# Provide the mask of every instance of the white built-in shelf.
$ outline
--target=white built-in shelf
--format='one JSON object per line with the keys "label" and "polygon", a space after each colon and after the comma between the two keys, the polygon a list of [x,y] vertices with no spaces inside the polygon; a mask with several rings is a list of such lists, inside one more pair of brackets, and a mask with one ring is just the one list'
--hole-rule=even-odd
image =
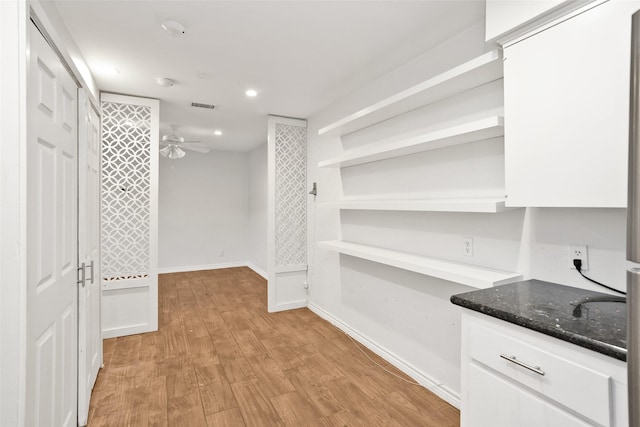
{"label": "white built-in shelf", "polygon": [[350,242],[333,240],[318,242],[318,246],[344,254],[422,274],[480,289],[515,282],[522,279],[522,274],[504,271],[416,255],[365,245]]}
{"label": "white built-in shelf", "polygon": [[344,135],[364,128],[436,101],[501,78],[503,74],[502,56],[500,50],[493,50],[444,72],[398,93],[364,108],[322,128],[318,131],[319,135]]}
{"label": "white built-in shelf", "polygon": [[372,146],[366,146],[344,152],[341,156],[319,162],[317,167],[331,167],[336,168],[352,166],[392,158],[467,143],[484,140],[504,135],[503,118],[499,115],[486,118],[412,137]]}
{"label": "white built-in shelf", "polygon": [[369,210],[392,211],[411,211],[434,212],[458,212],[481,213],[496,213],[511,209],[513,209],[505,207],[505,198],[461,198],[457,199],[438,199],[394,200],[345,200],[334,202],[325,202],[318,205],[324,208],[334,208],[342,210]]}

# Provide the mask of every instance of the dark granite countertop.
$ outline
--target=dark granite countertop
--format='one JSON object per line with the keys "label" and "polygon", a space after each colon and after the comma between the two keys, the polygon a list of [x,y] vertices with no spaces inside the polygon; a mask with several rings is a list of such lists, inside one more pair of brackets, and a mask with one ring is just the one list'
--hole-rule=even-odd
{"label": "dark granite countertop", "polygon": [[610,302],[590,302],[581,305],[579,317],[573,314],[578,303],[587,299],[602,297],[611,297],[611,295],[537,280],[529,280],[451,296],[451,303],[560,339],[626,362],[626,333],[626,304]]}

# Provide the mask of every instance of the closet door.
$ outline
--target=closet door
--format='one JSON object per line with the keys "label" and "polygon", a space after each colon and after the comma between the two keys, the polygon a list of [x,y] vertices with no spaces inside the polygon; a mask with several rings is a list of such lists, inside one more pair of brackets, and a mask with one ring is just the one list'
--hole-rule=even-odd
{"label": "closet door", "polygon": [[98,115],[88,99],[84,90],[79,90],[79,136],[78,140],[79,176],[79,190],[78,194],[79,210],[78,238],[79,244],[79,264],[84,263],[86,272],[85,279],[78,288],[79,327],[78,376],[78,423],[82,426],[87,424],[91,392],[102,363],[102,341],[100,323],[100,196],[100,123]]}
{"label": "closet door", "polygon": [[302,120],[273,116],[269,118],[268,133],[268,278],[268,311],[272,312],[305,307],[307,302],[306,276],[307,272],[306,205],[307,201],[306,184],[306,138],[307,122]]}
{"label": "closet door", "polygon": [[26,426],[76,426],[77,419],[77,207],[77,86],[55,53],[34,25],[30,27],[30,53],[28,83],[27,202],[27,340]]}

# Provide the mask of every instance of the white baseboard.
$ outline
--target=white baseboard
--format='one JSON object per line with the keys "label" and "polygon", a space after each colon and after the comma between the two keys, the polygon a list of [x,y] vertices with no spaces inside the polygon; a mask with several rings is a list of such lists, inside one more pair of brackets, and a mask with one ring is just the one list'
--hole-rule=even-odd
{"label": "white baseboard", "polygon": [[307,302],[306,300],[302,300],[300,301],[296,301],[284,303],[277,304],[276,307],[269,311],[271,313],[283,311],[288,310],[297,309],[307,307]]}
{"label": "white baseboard", "polygon": [[171,267],[159,268],[158,270],[159,274],[187,272],[206,270],[222,269],[226,268],[243,267],[247,266],[247,262],[232,262],[230,263],[224,263],[212,264],[189,266]]}
{"label": "white baseboard", "polygon": [[247,262],[246,265],[249,268],[261,276],[266,280],[268,280],[268,273],[262,269],[258,267],[258,266],[251,262]]}
{"label": "white baseboard", "polygon": [[102,339],[106,339],[126,336],[131,335],[144,333],[157,331],[158,328],[152,329],[148,323],[143,324],[135,325],[105,329],[102,330]]}
{"label": "white baseboard", "polygon": [[352,328],[322,308],[310,302],[306,305],[309,309],[320,317],[326,320],[350,336],[370,350],[390,363],[432,392],[455,407],[459,409],[461,404],[460,395],[447,387],[440,384],[428,375],[407,362],[389,350],[376,343]]}
{"label": "white baseboard", "polygon": [[260,268],[254,264],[250,262],[234,262],[232,263],[225,263],[213,264],[190,266],[173,267],[159,268],[159,274],[187,272],[220,269],[228,268],[245,267],[249,268],[262,277],[266,280],[268,280],[268,273]]}

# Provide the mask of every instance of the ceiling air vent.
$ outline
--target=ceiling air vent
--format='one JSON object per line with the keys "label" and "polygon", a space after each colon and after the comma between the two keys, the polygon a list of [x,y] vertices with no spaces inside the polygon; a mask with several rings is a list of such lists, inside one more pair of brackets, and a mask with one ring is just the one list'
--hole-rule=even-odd
{"label": "ceiling air vent", "polygon": [[191,104],[192,107],[208,109],[214,109],[215,107],[215,105],[201,103],[193,102]]}

